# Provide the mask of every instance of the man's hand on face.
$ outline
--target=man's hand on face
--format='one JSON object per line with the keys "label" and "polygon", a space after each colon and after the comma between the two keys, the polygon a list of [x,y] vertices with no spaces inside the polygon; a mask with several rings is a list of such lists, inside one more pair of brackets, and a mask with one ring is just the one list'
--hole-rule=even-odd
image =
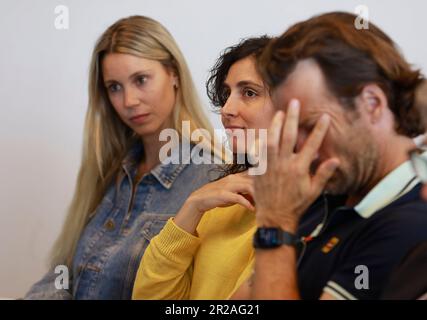
{"label": "man's hand on face", "polygon": [[335,158],[327,159],[319,165],[315,174],[310,173],[310,167],[317,154],[329,127],[330,119],[328,115],[323,115],[317,122],[310,135],[299,152],[295,152],[297,141],[300,105],[299,100],[291,100],[286,117],[283,111],[277,112],[273,120],[268,133],[267,148],[267,170],[264,175],[254,176],[255,198],[258,226],[277,227],[295,233],[300,217],[322,192],[327,182],[331,177],[339,164],[339,160]]}

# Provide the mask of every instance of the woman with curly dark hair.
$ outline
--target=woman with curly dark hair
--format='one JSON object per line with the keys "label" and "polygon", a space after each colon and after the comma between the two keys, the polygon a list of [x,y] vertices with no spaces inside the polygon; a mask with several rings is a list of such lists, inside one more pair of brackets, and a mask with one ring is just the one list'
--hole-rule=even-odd
{"label": "woman with curly dark hair", "polygon": [[[252,244],[255,222],[252,179],[246,171],[247,165],[243,163],[231,165],[225,173],[236,173],[211,183],[192,193],[174,219],[170,219],[158,236],[152,239],[141,262],[136,279],[133,292],[133,299],[224,299],[229,297],[249,275],[254,255]],[[224,51],[211,71],[211,75],[207,83],[208,95],[215,107],[219,107],[224,127],[230,131],[232,141],[238,131],[246,133],[248,129],[266,129],[271,121],[274,111],[268,90],[257,70],[256,59],[271,38],[265,37],[246,39],[239,44]],[[238,143],[232,143],[234,155],[248,152],[245,147],[239,148]]]}

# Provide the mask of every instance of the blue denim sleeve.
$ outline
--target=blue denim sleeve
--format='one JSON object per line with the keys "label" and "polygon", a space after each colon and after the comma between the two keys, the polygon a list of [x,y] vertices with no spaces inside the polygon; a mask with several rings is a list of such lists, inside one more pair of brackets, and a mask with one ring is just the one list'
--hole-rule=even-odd
{"label": "blue denim sleeve", "polygon": [[51,270],[45,274],[42,279],[33,285],[27,293],[24,298],[26,300],[72,300],[73,298],[71,293],[72,283],[72,279],[69,280],[69,288],[71,288],[67,290],[63,289],[57,289],[55,286],[55,281],[58,276],[53,270]]}

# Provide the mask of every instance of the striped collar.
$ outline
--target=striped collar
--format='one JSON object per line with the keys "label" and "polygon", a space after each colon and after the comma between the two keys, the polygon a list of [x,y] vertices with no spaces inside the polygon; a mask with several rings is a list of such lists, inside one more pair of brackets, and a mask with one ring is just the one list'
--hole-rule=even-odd
{"label": "striped collar", "polygon": [[[408,160],[392,171],[377,184],[353,209],[362,217],[366,219],[371,217],[376,212],[399,198],[414,188],[420,181],[413,169],[410,160]],[[427,158],[427,152],[423,152],[422,156]]]}

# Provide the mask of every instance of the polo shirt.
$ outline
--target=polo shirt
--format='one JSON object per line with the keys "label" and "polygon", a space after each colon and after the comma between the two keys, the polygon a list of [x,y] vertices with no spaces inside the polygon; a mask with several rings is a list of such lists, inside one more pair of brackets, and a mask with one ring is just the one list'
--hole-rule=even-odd
{"label": "polo shirt", "polygon": [[389,300],[404,300],[427,299],[427,242],[423,242],[412,249],[399,265],[393,272],[389,282],[382,295],[382,299]]}
{"label": "polo shirt", "polygon": [[298,283],[302,299],[319,299],[323,291],[327,292],[337,299],[378,299],[390,276],[391,271],[413,246],[427,239],[427,204],[420,197],[421,185],[413,170],[409,160],[399,166],[385,177],[354,207],[345,206],[346,197],[325,195],[311,206],[302,218],[297,233],[304,240],[298,254]]}

